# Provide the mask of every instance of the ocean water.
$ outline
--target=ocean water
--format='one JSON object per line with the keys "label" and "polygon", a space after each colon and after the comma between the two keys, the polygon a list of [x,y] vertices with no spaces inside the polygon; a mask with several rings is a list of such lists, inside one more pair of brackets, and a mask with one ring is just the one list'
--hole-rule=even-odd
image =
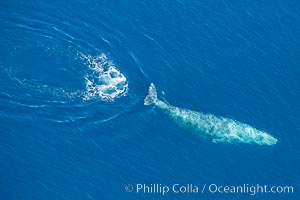
{"label": "ocean water", "polygon": [[[219,0],[207,1],[146,1],[124,0],[118,1],[74,0],[46,1],[2,0],[0,6],[0,199],[8,200],[13,199],[155,199],[300,199],[300,108],[300,5],[298,1],[223,1]],[[215,143],[196,136],[192,131],[183,129],[155,106],[143,106],[144,100],[151,82],[155,83],[160,98],[175,106],[237,120],[269,133],[279,140],[274,146],[234,143],[229,144]],[[227,186],[249,185],[292,186],[294,192],[260,193],[212,193],[206,188],[212,184]],[[199,193],[178,193],[170,192],[166,194],[136,190],[137,184],[168,186],[175,184],[199,186]],[[126,191],[128,183],[133,191]],[[206,186],[205,192],[200,191]]]}

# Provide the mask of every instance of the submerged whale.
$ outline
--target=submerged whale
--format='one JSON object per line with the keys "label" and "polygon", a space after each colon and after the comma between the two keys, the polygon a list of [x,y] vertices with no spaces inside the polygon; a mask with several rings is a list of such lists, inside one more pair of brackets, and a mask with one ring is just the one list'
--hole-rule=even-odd
{"label": "submerged whale", "polygon": [[149,105],[153,104],[162,110],[170,117],[179,125],[184,128],[189,129],[196,133],[201,137],[205,139],[209,139],[216,143],[243,143],[263,145],[273,145],[277,143],[277,139],[266,132],[260,131],[244,123],[239,122],[235,120],[217,116],[210,114],[205,114],[203,113],[180,108],[173,106],[158,99],[156,90],[155,85],[151,83],[148,94],[144,100],[144,105]]}

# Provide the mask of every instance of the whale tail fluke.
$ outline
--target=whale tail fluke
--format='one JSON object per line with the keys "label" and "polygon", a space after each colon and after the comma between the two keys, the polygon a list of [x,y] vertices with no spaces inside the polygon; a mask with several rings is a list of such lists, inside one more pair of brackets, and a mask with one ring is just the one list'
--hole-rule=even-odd
{"label": "whale tail fluke", "polygon": [[144,105],[149,105],[154,104],[157,100],[157,92],[154,84],[152,82],[149,87],[148,95],[145,97],[144,101]]}

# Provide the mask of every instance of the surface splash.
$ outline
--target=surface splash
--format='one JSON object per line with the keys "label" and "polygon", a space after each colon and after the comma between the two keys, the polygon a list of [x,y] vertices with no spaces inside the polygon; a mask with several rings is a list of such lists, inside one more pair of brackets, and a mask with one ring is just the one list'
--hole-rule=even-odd
{"label": "surface splash", "polygon": [[86,55],[80,54],[81,58],[85,61],[88,67],[88,71],[85,77],[85,90],[83,94],[83,100],[90,100],[95,98],[99,98],[103,101],[107,101],[110,102],[119,97],[127,95],[128,89],[128,82],[126,77],[104,53],[99,54],[101,55],[95,56]]}

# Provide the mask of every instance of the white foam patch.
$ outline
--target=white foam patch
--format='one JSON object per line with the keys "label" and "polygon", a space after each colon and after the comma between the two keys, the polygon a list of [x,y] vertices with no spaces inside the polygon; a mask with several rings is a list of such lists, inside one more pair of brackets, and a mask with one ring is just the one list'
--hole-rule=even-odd
{"label": "white foam patch", "polygon": [[83,97],[84,100],[88,100],[96,98],[99,98],[104,101],[112,101],[116,98],[126,95],[128,90],[128,82],[126,77],[114,64],[104,53],[103,53],[95,57],[88,55],[82,55],[81,53],[81,58],[85,60],[87,63],[89,70],[85,77],[85,82],[86,86],[85,91]]}

